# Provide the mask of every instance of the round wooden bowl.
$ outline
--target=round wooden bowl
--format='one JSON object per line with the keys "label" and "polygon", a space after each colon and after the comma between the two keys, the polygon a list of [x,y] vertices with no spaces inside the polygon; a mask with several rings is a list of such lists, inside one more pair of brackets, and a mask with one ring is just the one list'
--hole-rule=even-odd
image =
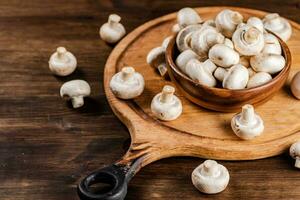
{"label": "round wooden bowl", "polygon": [[286,64],[282,71],[275,75],[273,75],[272,81],[260,86],[249,89],[234,90],[224,89],[225,88],[210,87],[203,85],[196,81],[191,79],[178,68],[174,62],[179,54],[176,43],[176,34],[170,42],[166,51],[166,59],[168,71],[170,77],[177,87],[186,98],[192,102],[205,108],[212,110],[224,112],[235,112],[240,110],[243,105],[247,104],[258,105],[263,103],[269,100],[284,84],[288,76],[290,70],[291,62],[291,54],[289,49],[285,42],[283,42],[280,38],[276,36],[281,44],[282,50],[282,54],[286,60]]}

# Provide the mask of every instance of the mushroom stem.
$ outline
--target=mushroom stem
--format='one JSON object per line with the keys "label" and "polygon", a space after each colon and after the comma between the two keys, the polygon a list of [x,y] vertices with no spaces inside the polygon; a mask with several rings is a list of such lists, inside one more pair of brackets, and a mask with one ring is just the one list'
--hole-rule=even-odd
{"label": "mushroom stem", "polygon": [[257,31],[260,31],[256,28],[252,27],[248,29],[245,33],[244,38],[246,42],[250,44],[255,42],[255,40],[256,42],[258,38],[260,33]]}
{"label": "mushroom stem", "polygon": [[72,97],[71,102],[72,100],[72,104],[74,108],[78,108],[84,105],[84,100],[82,96],[74,96],[76,97]]}
{"label": "mushroom stem", "polygon": [[133,75],[135,73],[135,69],[132,67],[124,67],[123,69],[122,67],[121,73],[122,71],[121,75],[122,73],[122,79],[125,81],[129,80]]}
{"label": "mushroom stem", "polygon": [[119,23],[121,21],[121,17],[115,14],[111,14],[110,16],[109,14],[108,22],[109,26],[114,26],[114,25]]}
{"label": "mushroom stem", "polygon": [[298,157],[296,158],[295,167],[300,169],[300,157]]}
{"label": "mushroom stem", "polygon": [[219,171],[218,164],[216,161],[212,160],[206,160],[203,164],[204,168],[203,166],[203,174],[210,177],[215,177],[219,175]]}
{"label": "mushroom stem", "polygon": [[166,103],[171,102],[171,101],[173,97],[174,91],[175,93],[175,88],[171,86],[166,85],[166,86],[163,87],[162,93],[160,99],[160,100],[162,103]]}
{"label": "mushroom stem", "polygon": [[64,62],[66,62],[68,59],[66,55],[67,50],[65,49],[67,48],[62,47],[58,47],[57,50],[57,57]]}
{"label": "mushroom stem", "polygon": [[242,108],[242,116],[241,120],[245,123],[247,124],[252,122],[255,121],[255,116],[254,109],[252,105],[246,104],[248,105],[244,105]]}

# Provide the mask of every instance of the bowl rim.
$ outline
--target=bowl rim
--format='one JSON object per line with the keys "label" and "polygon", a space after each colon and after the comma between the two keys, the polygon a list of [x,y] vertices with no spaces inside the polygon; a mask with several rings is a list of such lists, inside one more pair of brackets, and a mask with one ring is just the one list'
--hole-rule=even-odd
{"label": "bowl rim", "polygon": [[[191,83],[206,90],[208,90],[216,92],[233,92],[238,93],[253,92],[262,89],[268,88],[274,84],[286,75],[287,75],[290,69],[291,64],[292,60],[291,53],[287,45],[282,39],[272,32],[270,31],[266,31],[269,33],[275,36],[278,40],[280,44],[282,49],[282,53],[281,55],[285,58],[286,62],[284,68],[269,82],[265,84],[261,85],[251,88],[247,88],[235,90],[227,89],[226,88],[212,87],[204,85],[194,80],[189,77],[178,68],[173,59],[174,49],[175,51],[176,45],[176,40],[177,34],[178,33],[174,34],[167,47],[165,54],[167,64],[169,65],[172,71],[173,71],[186,80]],[[171,73],[173,72],[168,72]]]}

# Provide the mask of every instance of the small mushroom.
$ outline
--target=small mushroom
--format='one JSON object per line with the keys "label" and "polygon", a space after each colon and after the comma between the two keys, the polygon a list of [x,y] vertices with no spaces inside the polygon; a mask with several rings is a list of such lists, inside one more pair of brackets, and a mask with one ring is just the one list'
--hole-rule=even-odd
{"label": "small mushroom", "polygon": [[177,46],[179,51],[182,52],[186,50],[191,48],[190,45],[192,35],[195,31],[200,30],[200,29],[202,25],[198,24],[196,25],[191,25],[184,28],[180,30],[178,34],[177,33],[176,42]]}
{"label": "small mushroom", "polygon": [[191,176],[193,185],[200,191],[204,193],[210,194],[214,194],[219,193],[226,189],[227,186],[229,182],[230,176],[228,170],[222,165],[213,160],[206,160],[206,161],[193,170],[192,174]]}
{"label": "small mushroom", "polygon": [[78,108],[84,105],[84,97],[89,96],[91,92],[91,89],[89,85],[86,81],[82,80],[71,80],[73,81],[69,81],[63,84],[60,89],[60,93],[61,97],[67,97],[72,100],[72,104],[74,108]]}
{"label": "small mushroom", "polygon": [[180,28],[183,28],[188,26],[191,25],[202,23],[203,21],[196,11],[194,9],[186,7],[187,8],[182,8],[182,9],[178,11],[177,16],[177,21],[179,25]]}
{"label": "small mushroom", "polygon": [[294,76],[291,82],[291,85],[290,86],[292,94],[298,99],[300,99],[300,72],[297,72]]}
{"label": "small mushroom", "polygon": [[232,38],[235,48],[241,55],[247,56],[251,56],[256,55],[261,52],[261,51],[264,47],[264,38],[263,33],[253,26],[245,25],[235,30],[233,35]]}
{"label": "small mushroom", "polygon": [[261,19],[257,17],[251,17],[247,20],[247,24],[256,28],[262,32],[263,34],[264,30],[264,26],[263,23]]}
{"label": "small mushroom", "polygon": [[111,14],[108,19],[108,22],[101,26],[101,27],[99,32],[101,39],[108,43],[112,43],[112,44],[117,42],[122,38],[123,38],[126,33],[126,31],[124,27],[120,22],[121,21],[121,17],[119,15],[115,14]]}
{"label": "small mushroom", "polygon": [[259,54],[250,58],[250,63],[253,69],[258,72],[266,72],[272,74],[274,74],[280,71],[284,68],[286,62],[284,57],[280,55],[272,54]]}
{"label": "small mushroom", "polygon": [[153,99],[151,103],[151,110],[154,115],[159,119],[165,121],[169,121],[177,119],[181,114],[182,112],[182,105],[180,99],[174,95],[175,89],[174,87],[167,85],[165,87],[164,85],[162,92],[156,95]]}
{"label": "small mushroom", "polygon": [[253,74],[255,75],[250,76],[250,78],[247,84],[247,88],[251,88],[259,86],[265,84],[270,81],[272,80],[272,76],[268,73],[264,72],[259,72],[257,73]]}
{"label": "small mushroom", "polygon": [[155,47],[157,48],[153,48],[148,54],[146,59],[148,64],[155,69],[159,71],[160,75],[164,77],[165,76],[167,75],[167,71],[165,57],[165,51],[166,51],[165,47]]}
{"label": "small mushroom", "polygon": [[285,42],[289,40],[291,36],[292,32],[292,28],[289,22],[285,19],[279,16],[280,15],[276,13],[273,13],[266,15],[264,19],[263,18],[264,27],[265,29],[275,33],[277,35]]}
{"label": "small mushroom", "polygon": [[192,34],[190,42],[191,48],[193,51],[197,53],[200,57],[207,58],[207,54],[210,48],[216,44],[219,44],[224,43],[225,37],[221,34],[214,28],[210,26],[206,26],[197,31]]}
{"label": "small mushroom", "polygon": [[232,129],[237,136],[245,140],[250,140],[262,134],[264,130],[264,124],[262,118],[258,115],[256,114],[252,105],[247,104],[242,107],[242,112],[234,116],[231,121],[231,125]]}
{"label": "small mushroom", "polygon": [[216,44],[209,50],[209,54],[208,55],[209,59],[217,65],[226,68],[231,67],[231,66],[239,63],[239,59],[240,57],[238,53],[233,49],[223,44]]}
{"label": "small mushroom", "polygon": [[196,59],[192,59],[186,64],[185,71],[186,69],[186,74],[192,79],[197,81],[201,84],[207,86],[212,87],[216,86],[217,82],[216,80],[210,71],[207,66],[206,66],[198,60]]}
{"label": "small mushroom", "polygon": [[223,88],[225,88],[233,90],[244,89],[246,86],[249,79],[249,74],[248,70],[244,66],[240,64],[235,64],[237,65],[232,66],[226,74],[225,74],[222,85],[223,85]]}
{"label": "small mushroom", "polygon": [[121,72],[116,73],[112,78],[110,82],[110,86],[111,90],[114,94],[116,96],[121,99],[132,99],[141,95],[144,89],[144,85],[145,85],[143,76],[139,73],[134,71],[136,70],[132,67],[123,67],[121,71]]}
{"label": "small mushroom", "polygon": [[199,57],[196,53],[189,49],[187,50],[186,50],[179,54],[178,58],[177,56],[175,63],[176,62],[177,67],[179,67],[179,69],[185,73],[186,73],[185,67],[188,61],[194,58],[197,59],[199,59]]}
{"label": "small mushroom", "polygon": [[226,71],[226,69],[222,67],[218,67],[214,72],[214,76],[218,81],[222,82],[225,76],[228,71],[227,69]]}
{"label": "small mushroom", "polygon": [[300,169],[300,141],[297,142],[291,145],[290,150],[290,155],[293,159],[297,160],[295,162],[295,167]]}
{"label": "small mushroom", "polygon": [[280,44],[278,40],[274,35],[269,33],[265,33],[264,36],[265,44],[263,49],[261,53],[268,54],[274,54],[281,55],[282,53],[281,45]]}
{"label": "small mushroom", "polygon": [[236,29],[237,25],[243,22],[243,16],[238,12],[227,9],[221,11],[216,17],[215,21],[217,29],[225,36],[231,39],[232,35]]}
{"label": "small mushroom", "polygon": [[62,47],[58,47],[55,53],[52,54],[49,61],[49,68],[53,74],[60,76],[65,76],[69,75],[74,72],[77,66],[77,61],[75,56],[70,52],[65,49],[67,48]]}

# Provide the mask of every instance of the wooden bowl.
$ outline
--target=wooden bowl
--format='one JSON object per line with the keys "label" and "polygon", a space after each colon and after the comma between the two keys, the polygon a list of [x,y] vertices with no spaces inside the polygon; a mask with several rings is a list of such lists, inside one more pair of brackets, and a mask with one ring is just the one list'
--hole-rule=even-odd
{"label": "wooden bowl", "polygon": [[240,110],[243,105],[247,104],[258,105],[263,103],[269,100],[278,90],[282,88],[288,76],[290,70],[291,60],[291,55],[290,51],[288,47],[280,38],[276,36],[281,44],[282,50],[282,54],[286,60],[286,64],[284,68],[278,74],[274,75],[272,81],[260,86],[248,89],[235,90],[223,89],[225,88],[210,87],[202,85],[198,82],[191,79],[179,69],[176,65],[174,61],[179,54],[176,43],[176,34],[170,42],[167,48],[166,53],[166,59],[167,63],[168,73],[172,81],[186,98],[196,104],[208,109],[217,111],[228,112],[235,112]]}

